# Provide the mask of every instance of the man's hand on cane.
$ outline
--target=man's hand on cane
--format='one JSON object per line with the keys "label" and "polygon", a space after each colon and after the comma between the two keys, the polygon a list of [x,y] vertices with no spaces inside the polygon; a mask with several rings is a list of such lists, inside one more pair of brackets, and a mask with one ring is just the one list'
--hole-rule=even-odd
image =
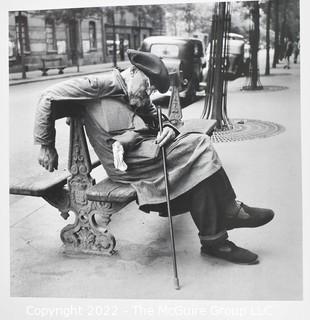
{"label": "man's hand on cane", "polygon": [[175,138],[176,134],[174,130],[170,127],[169,126],[165,126],[160,134],[160,132],[159,132],[156,139],[156,143],[159,144],[160,147],[164,146],[165,144],[171,141]]}

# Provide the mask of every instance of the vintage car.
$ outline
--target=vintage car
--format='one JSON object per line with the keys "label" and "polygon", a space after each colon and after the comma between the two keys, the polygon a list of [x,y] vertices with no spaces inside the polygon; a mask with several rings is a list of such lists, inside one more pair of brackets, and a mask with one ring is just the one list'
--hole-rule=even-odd
{"label": "vintage car", "polygon": [[167,36],[152,36],[144,39],[140,48],[141,51],[150,52],[162,58],[169,72],[178,72],[180,81],[179,84],[179,90],[181,102],[187,104],[195,100],[196,92],[199,88],[199,84],[202,79],[202,70],[204,54],[203,45],[201,40],[194,38],[168,37]]}
{"label": "vintage car", "polygon": [[[229,59],[228,64],[228,70],[226,74],[226,79],[230,81],[245,75],[246,71],[245,50],[245,40],[243,36],[239,34],[233,33],[228,33],[228,55]],[[207,76],[209,59],[210,55],[210,48],[211,44],[209,43],[206,54],[206,64],[203,69],[203,80],[205,83]]]}
{"label": "vintage car", "polygon": [[244,54],[245,40],[243,36],[239,34],[233,33],[229,33],[228,35],[229,39],[228,41],[229,45],[228,49],[229,55],[229,66],[228,73],[232,80],[241,76],[244,75],[244,67],[245,59]]}

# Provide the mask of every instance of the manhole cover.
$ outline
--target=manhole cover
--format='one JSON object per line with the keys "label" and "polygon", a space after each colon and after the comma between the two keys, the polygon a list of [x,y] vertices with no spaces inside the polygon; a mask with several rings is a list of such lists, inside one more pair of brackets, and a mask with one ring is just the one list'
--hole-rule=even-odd
{"label": "manhole cover", "polygon": [[223,142],[230,142],[250,140],[254,139],[270,137],[281,133],[285,130],[284,126],[272,122],[250,119],[229,119],[232,124],[232,129],[221,130],[219,131],[215,130],[211,137],[211,140],[216,143]]}
{"label": "manhole cover", "polygon": [[264,92],[269,91],[267,92],[279,91],[288,89],[288,87],[286,86],[268,85],[263,85],[263,87],[258,89],[259,90],[253,90],[248,87],[246,87],[244,86],[243,88],[239,89],[244,92]]}

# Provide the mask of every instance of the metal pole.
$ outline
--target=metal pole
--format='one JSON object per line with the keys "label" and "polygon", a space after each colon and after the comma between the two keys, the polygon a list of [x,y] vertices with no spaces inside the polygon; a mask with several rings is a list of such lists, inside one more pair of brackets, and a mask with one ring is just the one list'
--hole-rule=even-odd
{"label": "metal pole", "polygon": [[[24,46],[24,42],[22,26],[22,14],[20,10],[18,13],[18,37],[20,50],[20,54],[22,71],[22,79],[26,79],[25,62]],[[26,31],[24,28],[24,37],[26,37]],[[25,26],[24,27],[25,29]]]}
{"label": "metal pole", "polygon": [[114,68],[117,68],[117,53],[116,42],[116,38],[115,21],[115,12],[113,8],[112,10],[112,24],[113,40],[113,64]]}
{"label": "metal pole", "polygon": [[[166,163],[166,157],[165,148],[163,145],[161,148],[162,153],[163,167],[165,182],[166,193],[167,207],[169,222],[170,237],[171,241],[172,257],[173,263],[174,279],[174,286],[176,290],[180,289],[178,276],[177,269],[176,257],[175,248],[174,236],[172,220],[171,212],[170,207],[170,199],[169,184],[167,168]],[[161,134],[163,129],[162,124],[162,116],[161,107],[157,106],[159,125],[160,132]]]}
{"label": "metal pole", "polygon": [[253,3],[252,13],[253,25],[253,44],[251,48],[252,56],[251,55],[252,63],[252,68],[251,87],[252,89],[256,89],[258,84],[258,58],[259,40],[260,36],[259,31],[260,33],[259,26],[259,2],[257,1]]}
{"label": "metal pole", "polygon": [[77,72],[80,72],[80,67],[81,49],[81,22],[80,18],[76,17],[76,14],[75,16],[76,31],[76,49],[77,61],[76,59],[77,67]]}
{"label": "metal pole", "polygon": [[173,72],[169,74],[170,78],[170,83],[172,87],[172,91],[171,96],[169,101],[168,112],[168,116],[171,123],[178,128],[179,127],[183,125],[184,123],[182,120],[182,112],[179,95],[179,89],[178,91],[179,83],[179,77],[177,72],[173,70]]}
{"label": "metal pole", "polygon": [[107,60],[106,53],[106,29],[104,25],[104,14],[102,10],[101,11],[101,18],[100,16],[101,24],[101,31],[102,47],[102,53],[103,61],[105,64]]}

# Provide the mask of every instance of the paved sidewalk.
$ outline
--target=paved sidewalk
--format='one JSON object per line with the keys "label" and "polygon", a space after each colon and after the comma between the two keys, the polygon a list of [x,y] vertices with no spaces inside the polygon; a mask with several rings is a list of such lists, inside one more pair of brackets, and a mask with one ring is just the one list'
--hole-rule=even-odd
{"label": "paved sidewalk", "polygon": [[[58,75],[58,69],[53,69],[49,70],[47,76],[42,76],[42,71],[38,70],[30,71],[26,73],[27,79],[22,79],[22,73],[9,73],[9,86],[36,82],[40,81],[44,81],[80,76],[88,74],[100,73],[109,71],[114,68],[113,63],[104,63],[102,64],[84,65],[80,66],[79,70],[81,71],[77,72],[77,66],[68,67],[64,69],[64,74]],[[122,69],[127,67],[130,63],[128,60],[124,61],[117,62],[117,67]]]}
{"label": "paved sidewalk", "polygon": [[[22,197],[10,206],[11,230],[11,295],[17,297],[48,297],[142,299],[262,300],[302,300],[302,235],[300,108],[299,65],[292,64],[291,70],[283,70],[281,64],[269,77],[261,76],[261,83],[266,86],[282,86],[286,90],[272,91],[240,92],[245,79],[238,79],[229,84],[228,105],[228,117],[233,118],[256,119],[275,122],[285,127],[285,132],[269,138],[241,142],[221,143],[215,145],[234,187],[239,199],[250,205],[274,208],[276,215],[274,221],[267,225],[256,229],[233,230],[230,234],[231,240],[242,246],[254,251],[260,256],[260,264],[252,266],[241,266],[211,258],[201,257],[199,253],[200,247],[196,229],[189,214],[183,214],[174,218],[177,258],[181,287],[179,291],[174,290],[172,282],[172,269],[169,245],[169,231],[167,219],[158,217],[156,213],[146,214],[138,211],[136,205],[132,203],[112,217],[111,228],[117,240],[118,254],[111,257],[89,256],[68,257],[62,254],[59,232],[69,222],[64,222],[57,211],[40,198]],[[200,117],[203,105],[203,99],[182,110],[185,119]],[[103,170],[97,169],[94,177],[104,176]]]}

